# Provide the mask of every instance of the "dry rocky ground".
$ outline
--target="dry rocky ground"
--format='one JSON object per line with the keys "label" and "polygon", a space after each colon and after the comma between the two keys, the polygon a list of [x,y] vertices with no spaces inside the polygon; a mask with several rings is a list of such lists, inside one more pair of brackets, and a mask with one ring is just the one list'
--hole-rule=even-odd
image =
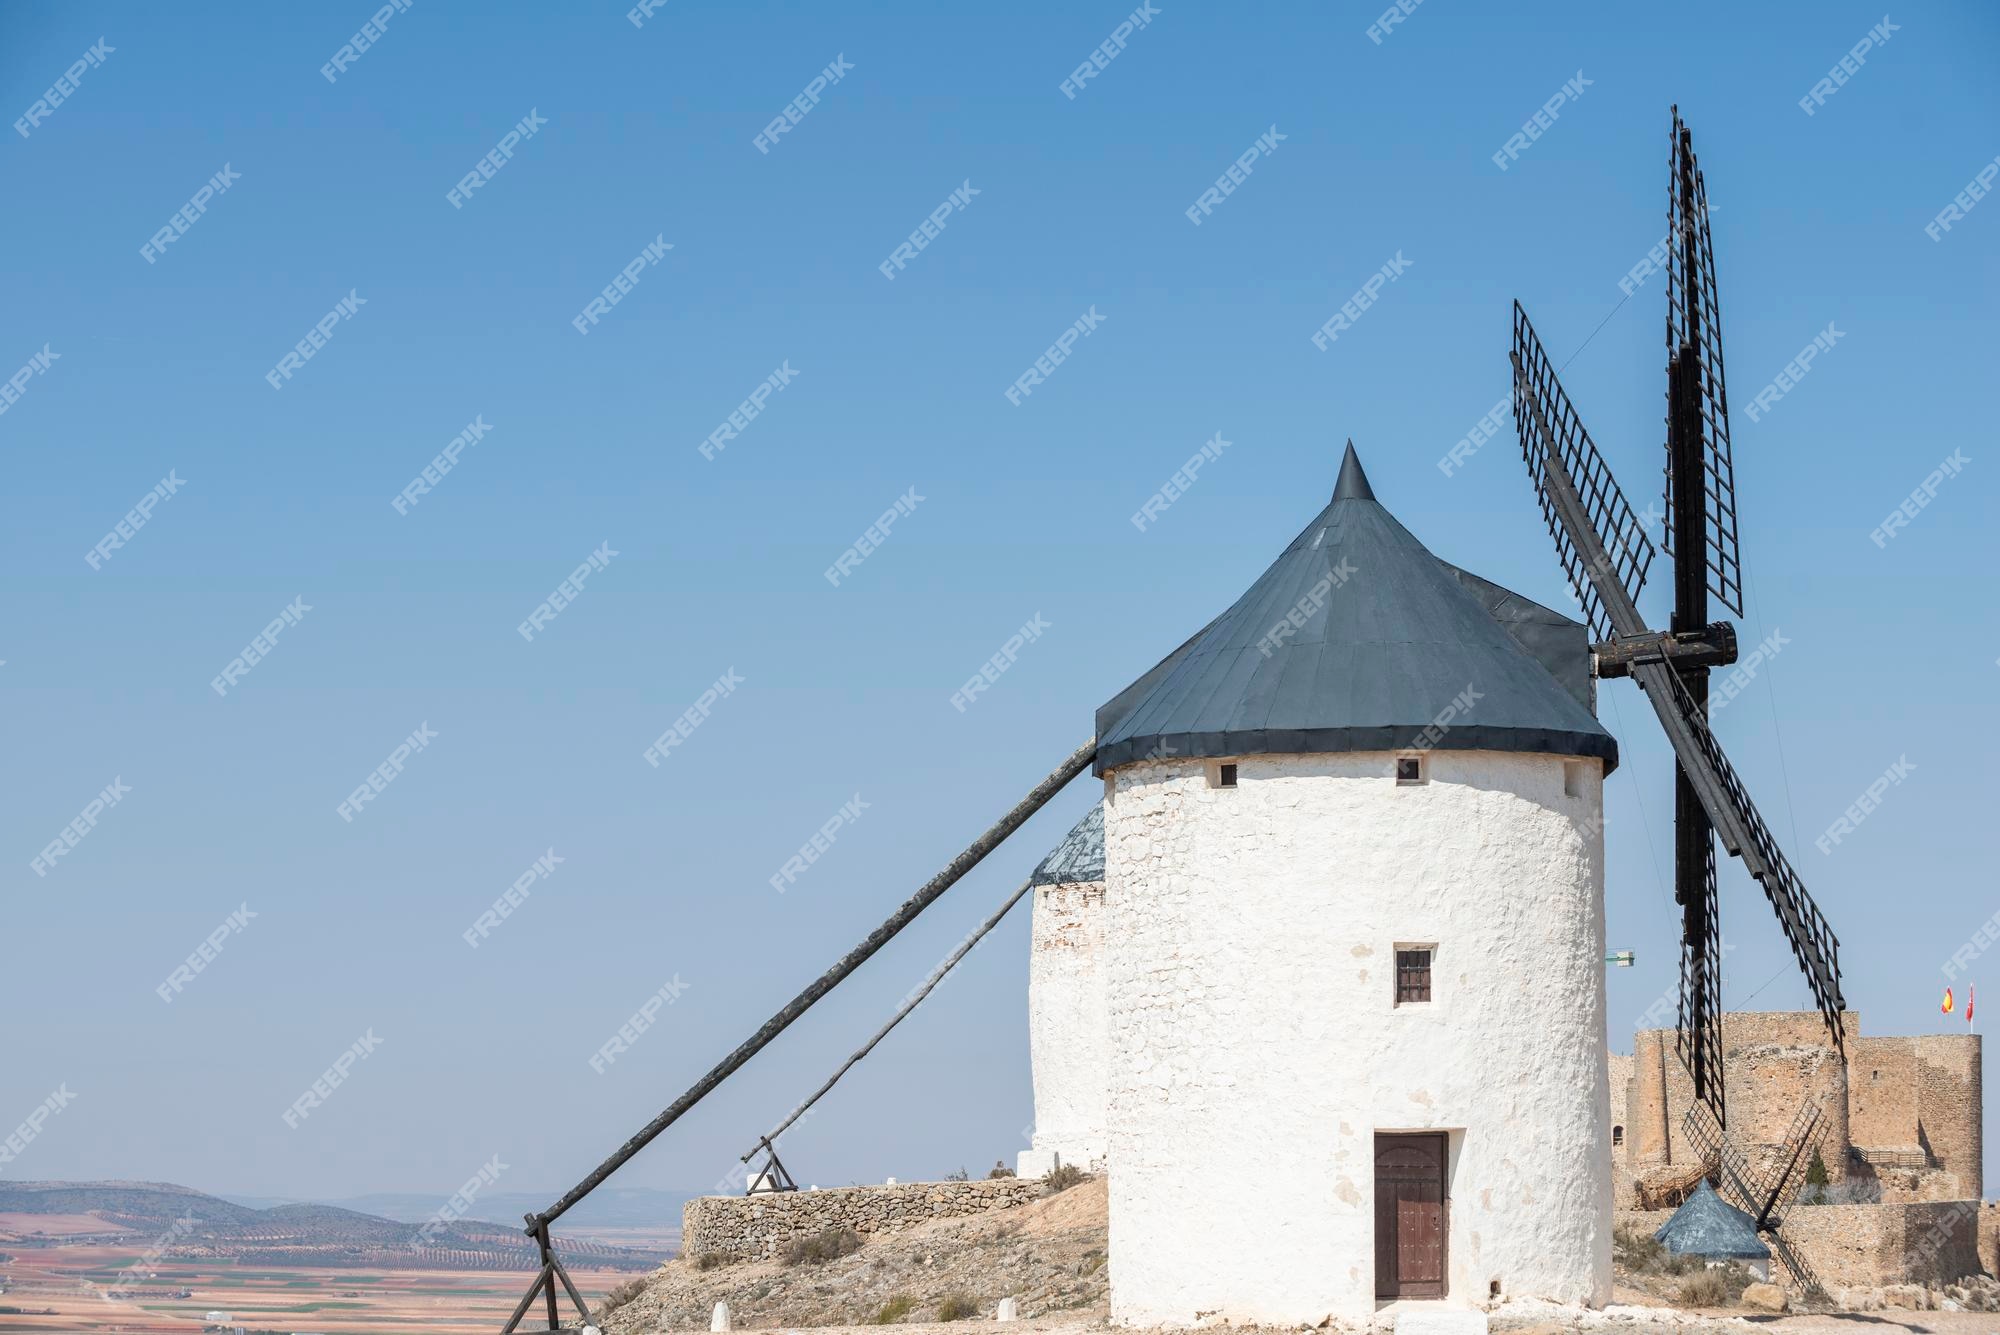
{"label": "dry rocky ground", "polygon": [[[1008,1328],[1019,1335],[1087,1335],[1107,1329],[1109,1276],[1106,1261],[1107,1183],[1100,1177],[1021,1206],[874,1235],[850,1253],[823,1260],[733,1262],[705,1267],[677,1257],[646,1278],[636,1294],[599,1316],[605,1335],[707,1330],[715,1302],[727,1301],[737,1329],[907,1325],[930,1329],[955,1320],[992,1321],[1001,1297],[1016,1298],[1023,1321]],[[1720,1281],[1714,1273],[1676,1266],[1648,1241],[1621,1235],[1617,1248],[1614,1305],[1594,1314],[1510,1302],[1492,1311],[1495,1335],[1567,1335],[1571,1332],[1692,1335],[1707,1331],[1745,1333],[1758,1326],[1779,1335],[1829,1335],[1856,1330],[1856,1323],[1896,1325],[1913,1335],[1993,1335],[2000,1306],[2000,1284],[1984,1278],[1936,1292],[1909,1285],[1844,1294],[1849,1312],[1785,1315],[1754,1305],[1775,1295],[1747,1289],[1747,1274]]]}
{"label": "dry rocky ground", "polygon": [[969,1319],[992,1320],[1001,1297],[1015,1297],[1023,1319],[1058,1313],[1102,1320],[1108,1308],[1105,1257],[1107,1186],[1101,1177],[1022,1206],[964,1218],[931,1221],[900,1232],[875,1235],[852,1254],[821,1262],[745,1261],[700,1269],[690,1260],[675,1258],[653,1273],[642,1292],[600,1319],[605,1335],[648,1335],[661,1330],[707,1330],[714,1303],[727,1300],[738,1329],[935,1322],[952,1299]]}

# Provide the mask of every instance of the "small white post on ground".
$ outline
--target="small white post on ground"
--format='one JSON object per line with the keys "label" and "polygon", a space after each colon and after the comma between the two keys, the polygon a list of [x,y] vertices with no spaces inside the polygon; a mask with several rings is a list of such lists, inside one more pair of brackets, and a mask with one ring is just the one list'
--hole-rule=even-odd
{"label": "small white post on ground", "polygon": [[710,1327],[710,1332],[730,1332],[732,1328],[732,1320],[729,1304],[725,1301],[718,1301],[714,1306]]}
{"label": "small white post on ground", "polygon": [[1016,1298],[1008,1297],[999,1300],[996,1320],[1003,1322],[1010,1322],[1018,1320],[1018,1302]]}

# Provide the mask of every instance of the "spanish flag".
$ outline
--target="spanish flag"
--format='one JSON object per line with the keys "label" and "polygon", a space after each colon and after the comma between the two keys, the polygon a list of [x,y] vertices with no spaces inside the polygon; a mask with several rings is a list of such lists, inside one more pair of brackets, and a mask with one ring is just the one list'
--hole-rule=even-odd
{"label": "spanish flag", "polygon": [[1951,1014],[1954,1009],[1954,999],[1952,989],[1948,987],[1945,990],[1941,1006],[1942,1013]]}

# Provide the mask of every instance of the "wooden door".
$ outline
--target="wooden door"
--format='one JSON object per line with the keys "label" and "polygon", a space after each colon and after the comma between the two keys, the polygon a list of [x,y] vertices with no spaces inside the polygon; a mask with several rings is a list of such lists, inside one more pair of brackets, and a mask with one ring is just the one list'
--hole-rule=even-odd
{"label": "wooden door", "polygon": [[1377,1298],[1440,1298],[1446,1295],[1447,1268],[1448,1200],[1445,1189],[1447,1143],[1443,1133],[1377,1135],[1375,1169]]}

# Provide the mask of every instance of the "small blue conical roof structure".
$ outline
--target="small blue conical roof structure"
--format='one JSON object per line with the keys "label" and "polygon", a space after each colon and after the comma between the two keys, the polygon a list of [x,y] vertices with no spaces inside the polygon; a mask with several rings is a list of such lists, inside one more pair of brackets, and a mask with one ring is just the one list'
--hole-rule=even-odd
{"label": "small blue conical roof structure", "polygon": [[1654,1235],[1673,1254],[1698,1257],[1707,1260],[1768,1260],[1771,1254],[1748,1214],[1722,1200],[1705,1179],[1666,1223]]}
{"label": "small blue conical roof structure", "polygon": [[1030,881],[1037,886],[1077,883],[1087,884],[1105,881],[1104,823],[1102,802],[1092,807],[1064,839],[1031,873]]}

